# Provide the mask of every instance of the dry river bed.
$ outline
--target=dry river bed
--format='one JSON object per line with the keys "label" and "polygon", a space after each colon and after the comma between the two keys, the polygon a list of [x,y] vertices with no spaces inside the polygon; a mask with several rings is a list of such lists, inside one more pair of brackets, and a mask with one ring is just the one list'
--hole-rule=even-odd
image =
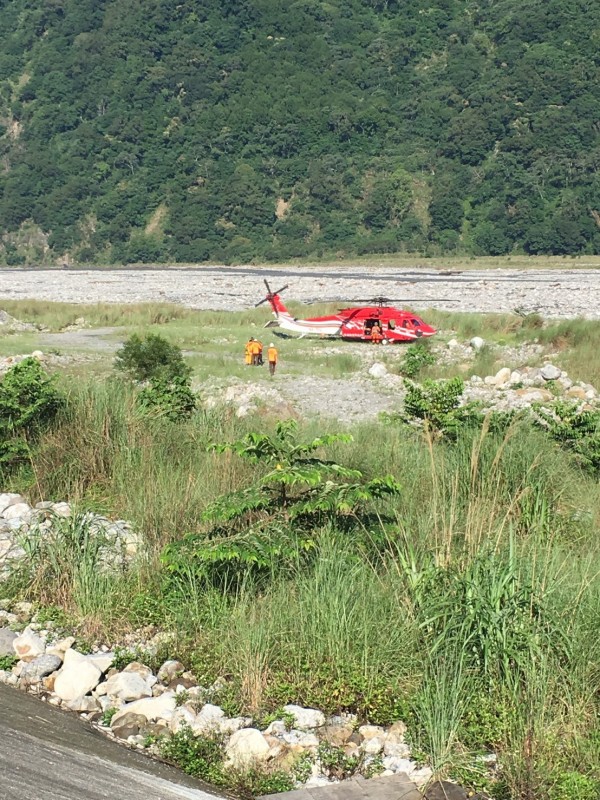
{"label": "dry river bed", "polygon": [[317,301],[355,302],[382,295],[415,308],[436,307],[456,311],[489,312],[510,312],[516,308],[550,317],[582,316],[600,319],[600,269],[530,269],[526,270],[500,269],[453,271],[438,270],[427,267],[286,267],[278,268],[209,266],[211,267],[120,269],[0,269],[0,299],[35,299],[92,304],[102,302],[129,303],[166,301],[200,309],[247,309],[264,296],[263,278],[269,279],[273,291],[288,282],[285,298],[306,302]]}

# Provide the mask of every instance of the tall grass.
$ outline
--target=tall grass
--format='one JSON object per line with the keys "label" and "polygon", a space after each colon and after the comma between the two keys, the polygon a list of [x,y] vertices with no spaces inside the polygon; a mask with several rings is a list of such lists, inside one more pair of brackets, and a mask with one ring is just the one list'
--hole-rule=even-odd
{"label": "tall grass", "polygon": [[596,539],[600,497],[597,481],[585,475],[543,433],[521,423],[502,433],[485,429],[465,434],[453,443],[429,439],[406,428],[371,424],[355,428],[353,444],[332,446],[328,455],[372,475],[391,473],[404,485],[400,497],[380,508],[380,521],[349,534],[328,527],[316,532],[315,554],[256,583],[250,568],[245,578],[230,586],[208,582],[192,566],[173,575],[163,570],[158,556],[165,544],[193,530],[202,530],[201,512],[213,498],[251,483],[253,470],[233,455],[206,452],[208,442],[232,440],[254,427],[269,428],[271,420],[239,420],[227,411],[202,412],[181,426],[140,417],[131,388],[117,380],[102,384],[72,384],[67,411],[56,429],[46,435],[29,471],[15,479],[15,486],[28,489],[33,499],[68,499],[130,519],[147,539],[147,560],[109,584],[98,582],[83,555],[62,571],[71,550],[58,543],[36,561],[44,571],[25,587],[30,597],[86,613],[109,630],[150,621],[175,629],[183,652],[204,682],[227,676],[226,704],[258,713],[293,701],[333,711],[351,709],[375,723],[405,718],[413,742],[424,750],[440,776],[476,776],[481,771],[474,752],[494,747],[500,758],[500,776],[511,799],[551,798],[554,785],[570,770],[588,776],[598,772],[600,740],[595,731],[600,710],[600,552]]}

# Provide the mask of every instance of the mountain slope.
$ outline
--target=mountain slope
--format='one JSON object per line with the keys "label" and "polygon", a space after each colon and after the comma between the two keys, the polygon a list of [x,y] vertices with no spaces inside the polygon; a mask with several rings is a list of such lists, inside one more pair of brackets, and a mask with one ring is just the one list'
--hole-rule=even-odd
{"label": "mountain slope", "polygon": [[600,5],[589,0],[442,0],[434,4],[418,0],[297,0],[238,0],[232,3],[152,0],[5,0],[0,11],[0,232],[4,234],[0,262],[69,257],[86,261],[176,261],[278,259],[329,252],[356,253],[407,250],[501,254],[516,249],[534,253],[600,252]]}

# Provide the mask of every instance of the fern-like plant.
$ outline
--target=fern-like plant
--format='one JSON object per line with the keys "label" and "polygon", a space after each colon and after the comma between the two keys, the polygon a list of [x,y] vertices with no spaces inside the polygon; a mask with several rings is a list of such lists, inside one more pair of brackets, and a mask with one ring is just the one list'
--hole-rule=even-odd
{"label": "fern-like plant", "polygon": [[352,441],[349,434],[327,434],[305,442],[299,441],[297,424],[293,419],[278,423],[274,435],[251,433],[237,442],[211,445],[211,449],[218,453],[230,451],[258,466],[263,465],[267,468],[253,484],[239,491],[223,495],[205,511],[204,520],[209,526],[206,532],[189,536],[166,549],[165,559],[170,569],[189,568],[190,561],[217,569],[227,564],[244,565],[270,569],[276,564],[313,549],[317,532],[328,523],[347,531],[367,519],[377,499],[399,493],[400,487],[392,475],[367,480],[362,472],[325,458],[322,454],[323,448],[334,443]]}

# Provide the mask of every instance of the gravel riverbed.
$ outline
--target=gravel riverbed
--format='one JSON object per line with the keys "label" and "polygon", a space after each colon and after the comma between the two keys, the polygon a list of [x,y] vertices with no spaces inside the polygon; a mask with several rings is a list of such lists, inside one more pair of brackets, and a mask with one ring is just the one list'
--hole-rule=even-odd
{"label": "gravel riverbed", "polygon": [[290,284],[284,297],[305,302],[316,301],[353,302],[379,295],[390,297],[398,304],[403,302],[414,308],[437,307],[456,311],[509,312],[517,308],[527,312],[538,312],[547,317],[575,317],[600,318],[600,271],[595,269],[510,270],[506,269],[447,271],[428,268],[358,267],[301,267],[276,268],[211,266],[188,268],[102,269],[0,269],[0,299],[36,299],[93,304],[101,302],[130,303],[153,301],[171,302],[199,309],[225,309],[240,310],[250,307],[264,296],[263,278],[268,278],[274,291],[285,283]]}

